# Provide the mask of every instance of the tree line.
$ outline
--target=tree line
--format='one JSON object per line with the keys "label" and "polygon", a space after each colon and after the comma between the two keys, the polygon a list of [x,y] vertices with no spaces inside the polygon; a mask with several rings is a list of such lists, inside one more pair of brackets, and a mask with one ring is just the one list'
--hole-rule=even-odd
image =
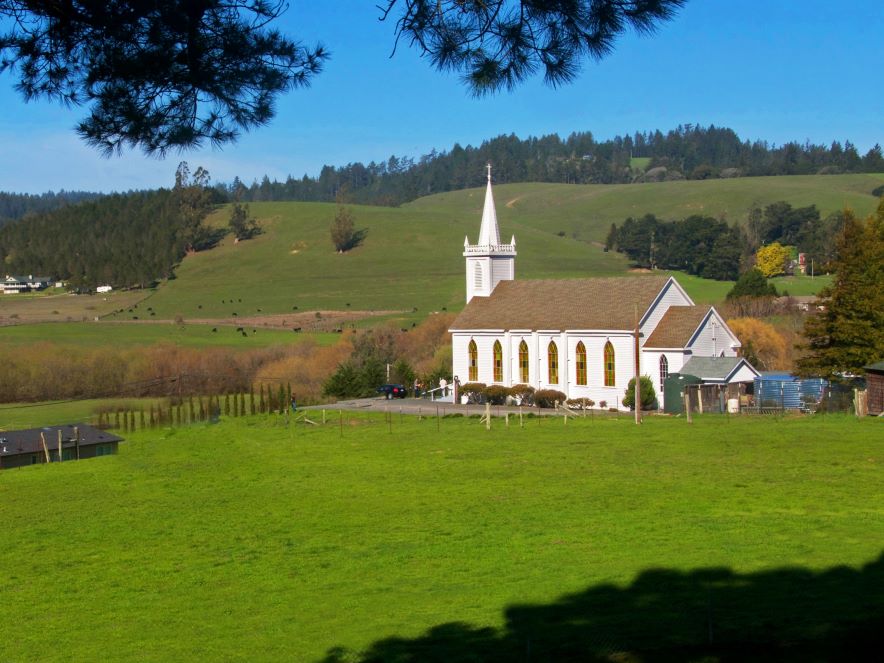
{"label": "tree line", "polygon": [[102,194],[83,191],[62,191],[56,192],[48,192],[40,194],[23,194],[0,191],[0,226],[31,214],[48,212],[60,207],[98,198]]}
{"label": "tree line", "polygon": [[[8,273],[39,274],[65,280],[73,290],[90,290],[103,283],[118,287],[146,287],[159,280],[172,277],[174,268],[186,254],[212,247],[227,233],[229,229],[209,227],[202,222],[214,207],[225,200],[210,184],[209,172],[199,167],[192,175],[186,162],[178,165],[174,188],[115,194],[45,212],[35,213],[0,228],[0,259]],[[232,210],[229,230],[239,239],[247,239],[260,232],[257,222],[249,216],[247,206],[235,205]]]}
{"label": "tree line", "polygon": [[367,163],[355,162],[340,167],[324,166],[317,177],[288,177],[283,181],[271,180],[267,175],[248,186],[239,179],[217,186],[222,194],[242,201],[333,201],[344,192],[349,203],[397,205],[425,195],[484,185],[485,163],[493,163],[496,183],[539,182],[602,184],[723,177],[884,172],[884,157],[878,144],[862,155],[850,141],[835,141],[828,145],[793,142],[778,146],[764,141],[742,140],[729,128],[688,124],[669,131],[639,132],[602,141],[596,140],[591,132],[575,132],[564,138],[557,134],[521,139],[513,134],[499,136],[474,147],[455,144],[449,151],[433,151],[416,159],[394,155],[385,161]]}
{"label": "tree line", "polygon": [[750,209],[746,223],[742,225],[729,225],[726,221],[703,215],[693,215],[681,220],[664,221],[649,213],[640,218],[629,217],[619,226],[612,224],[606,242],[606,249],[624,253],[638,267],[678,270],[713,280],[734,280],[753,265],[756,253],[760,247],[773,243],[794,246],[823,270],[834,259],[834,238],[844,223],[845,212],[835,212],[823,219],[815,205],[795,209],[787,202],[776,202],[764,208],[756,206]]}

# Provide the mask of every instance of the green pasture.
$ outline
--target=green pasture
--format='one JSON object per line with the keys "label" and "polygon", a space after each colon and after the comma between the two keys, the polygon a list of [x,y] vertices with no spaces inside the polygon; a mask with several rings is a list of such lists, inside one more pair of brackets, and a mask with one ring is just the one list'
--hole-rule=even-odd
{"label": "green pasture", "polygon": [[11,295],[0,295],[0,325],[21,324],[44,322],[69,322],[92,321],[120,308],[127,308],[135,304],[149,293],[141,290],[125,291],[117,291],[105,294],[79,295],[60,293],[54,288],[36,293],[27,293]]}
{"label": "green pasture", "polygon": [[[225,317],[320,310],[395,311],[420,317],[430,311],[459,310],[464,304],[464,266],[462,250],[464,236],[477,240],[485,189],[470,189],[424,197],[398,208],[352,206],[356,227],[368,229],[364,245],[343,255],[334,252],[328,233],[337,207],[323,203],[252,203],[249,209],[266,231],[254,239],[234,244],[229,237],[217,248],[186,257],[175,276],[147,300],[159,318]],[[878,204],[870,192],[884,181],[884,175],[843,175],[745,178],[622,185],[507,184],[494,188],[502,239],[517,236],[516,278],[560,278],[624,274],[629,266],[624,256],[602,250],[611,223],[650,212],[668,220],[703,213],[738,223],[744,221],[751,206],[785,200],[797,206],[816,204],[824,215],[848,206],[865,216]],[[696,283],[695,297],[702,301],[731,286]],[[212,218],[212,223],[223,224],[229,211],[221,207]],[[133,314],[126,311],[115,316],[128,320]]]}
{"label": "green pasture", "polygon": [[241,350],[301,342],[309,338],[322,345],[332,345],[340,339],[340,335],[332,333],[295,333],[290,330],[272,329],[250,326],[240,332],[231,326],[213,326],[201,324],[135,323],[94,322],[90,323],[49,323],[0,327],[0,343],[7,347],[32,345],[39,340],[74,349],[110,346],[118,349],[168,343],[186,347],[220,347]]}
{"label": "green pasture", "polygon": [[4,527],[0,531],[0,581],[5,615],[17,615],[13,636],[0,639],[0,660],[244,660],[355,661],[734,660],[768,654],[767,660],[848,658],[879,633],[884,583],[884,487],[881,482],[882,422],[837,416],[769,418],[701,416],[691,426],[679,418],[649,417],[641,427],[616,417],[527,419],[524,428],[494,418],[491,432],[472,418],[372,417],[331,411],[327,425],[293,427],[277,415],[224,420],[219,424],[133,433],[116,456],[0,472]]}

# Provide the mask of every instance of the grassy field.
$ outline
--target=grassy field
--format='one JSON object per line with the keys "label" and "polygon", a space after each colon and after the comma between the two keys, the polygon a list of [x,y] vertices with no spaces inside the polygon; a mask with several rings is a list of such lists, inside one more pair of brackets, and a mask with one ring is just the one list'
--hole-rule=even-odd
{"label": "grassy field", "polygon": [[0,638],[0,660],[394,660],[398,661],[659,660],[755,658],[765,648],[773,659],[843,658],[879,630],[884,583],[884,490],[881,483],[882,423],[836,416],[780,419],[699,417],[690,428],[682,419],[651,418],[639,429],[624,419],[529,419],[524,429],[496,420],[490,433],[476,419],[402,420],[335,414],[328,426],[287,428],[279,418],[246,418],[217,425],[134,433],[115,457],[0,472],[4,524],[0,538],[0,583],[5,615],[16,615],[14,637]]}
{"label": "grassy field", "polygon": [[[267,232],[254,239],[234,245],[228,238],[216,249],[185,258],[176,279],[162,285],[148,300],[158,318],[207,317],[314,310],[389,310],[413,312],[412,317],[423,317],[428,311],[459,310],[464,304],[462,243],[465,235],[476,241],[484,194],[481,188],[428,196],[398,208],[353,206],[356,227],[369,229],[364,245],[342,256],[333,252],[328,228],[335,214],[335,205],[315,203],[254,203],[250,208]],[[652,212],[665,218],[679,218],[699,212],[741,223],[752,204],[764,205],[784,199],[794,205],[816,204],[824,215],[848,205],[864,216],[878,203],[870,192],[884,181],[884,175],[845,175],[748,178],[627,185],[510,184],[496,187],[495,193],[502,236],[517,236],[516,278],[562,278],[626,273],[628,262],[618,254],[604,252],[601,245],[612,222],[620,223],[628,216]],[[692,279],[686,286],[700,302],[720,297],[731,285]],[[228,211],[219,209],[212,222],[224,223]],[[809,291],[822,282],[815,281],[803,285]]]}
{"label": "grassy field", "polygon": [[76,295],[55,293],[54,289],[32,294],[0,295],[0,326],[5,325],[52,321],[50,322],[92,321],[97,317],[102,317],[117,309],[126,308],[143,299],[149,293],[141,290],[109,293],[101,295]]}
{"label": "grassy field", "polygon": [[290,330],[249,328],[246,337],[232,327],[218,327],[214,333],[211,326],[199,324],[188,325],[162,324],[128,324],[108,322],[94,323],[49,323],[0,327],[0,342],[8,347],[31,345],[37,337],[71,349],[105,346],[123,348],[168,343],[188,347],[222,347],[239,350],[245,350],[279,344],[289,344],[301,342],[309,338],[322,345],[329,345],[338,341],[341,335],[332,333],[309,333],[295,334]]}

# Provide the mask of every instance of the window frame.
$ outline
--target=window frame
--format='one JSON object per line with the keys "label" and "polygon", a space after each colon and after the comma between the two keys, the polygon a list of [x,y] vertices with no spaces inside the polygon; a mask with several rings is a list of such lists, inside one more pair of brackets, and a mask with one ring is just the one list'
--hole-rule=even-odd
{"label": "window frame", "polygon": [[478,350],[477,345],[474,339],[470,339],[468,346],[468,378],[469,382],[478,382]]}
{"label": "window frame", "polygon": [[559,376],[558,371],[559,367],[558,360],[558,350],[557,345],[554,340],[550,340],[548,347],[548,378],[549,384],[559,384]]}
{"label": "window frame", "polygon": [[493,356],[493,361],[492,365],[493,371],[493,382],[503,382],[503,367],[502,346],[499,340],[495,340],[492,350]]}
{"label": "window frame", "polygon": [[579,340],[575,348],[575,383],[579,386],[587,386],[587,356],[585,344]]}
{"label": "window frame", "polygon": [[523,338],[519,345],[518,352],[519,370],[520,384],[529,384],[530,378],[530,356],[528,346],[525,340]]}
{"label": "window frame", "polygon": [[604,387],[616,387],[616,359],[614,347],[609,339],[604,346],[603,357]]}

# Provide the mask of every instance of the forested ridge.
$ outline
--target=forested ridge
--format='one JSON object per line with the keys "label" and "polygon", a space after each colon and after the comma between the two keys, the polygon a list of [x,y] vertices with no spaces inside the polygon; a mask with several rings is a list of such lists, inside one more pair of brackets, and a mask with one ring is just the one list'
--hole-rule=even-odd
{"label": "forested ridge", "polygon": [[324,166],[318,177],[288,178],[281,182],[266,177],[248,186],[236,178],[229,186],[219,185],[227,194],[246,201],[334,201],[342,192],[351,203],[398,205],[421,196],[484,185],[485,163],[493,163],[495,183],[540,182],[590,184],[609,184],[684,179],[728,177],[884,172],[884,157],[878,144],[862,155],[850,141],[821,145],[793,142],[778,146],[762,141],[741,140],[733,130],[714,126],[684,125],[665,133],[660,131],[642,132],[598,142],[590,132],[573,133],[564,139],[556,134],[521,139],[511,133],[488,140],[476,147],[455,145],[448,151],[433,151],[417,159],[392,156],[387,161],[364,163],[356,162],[340,167]]}
{"label": "forested ridge", "polygon": [[161,189],[157,191],[110,195],[97,200],[66,207],[47,213],[33,215],[0,228],[0,257],[7,273],[43,274],[68,280],[73,288],[89,288],[105,283],[117,286],[143,286],[170,275],[172,268],[184,255],[188,240],[182,235],[182,218],[178,200],[171,190]]}
{"label": "forested ridge", "polygon": [[69,204],[73,204],[100,197],[101,194],[82,191],[62,191],[56,192],[48,192],[40,194],[24,194],[0,191],[0,226],[33,213],[47,212]]}

